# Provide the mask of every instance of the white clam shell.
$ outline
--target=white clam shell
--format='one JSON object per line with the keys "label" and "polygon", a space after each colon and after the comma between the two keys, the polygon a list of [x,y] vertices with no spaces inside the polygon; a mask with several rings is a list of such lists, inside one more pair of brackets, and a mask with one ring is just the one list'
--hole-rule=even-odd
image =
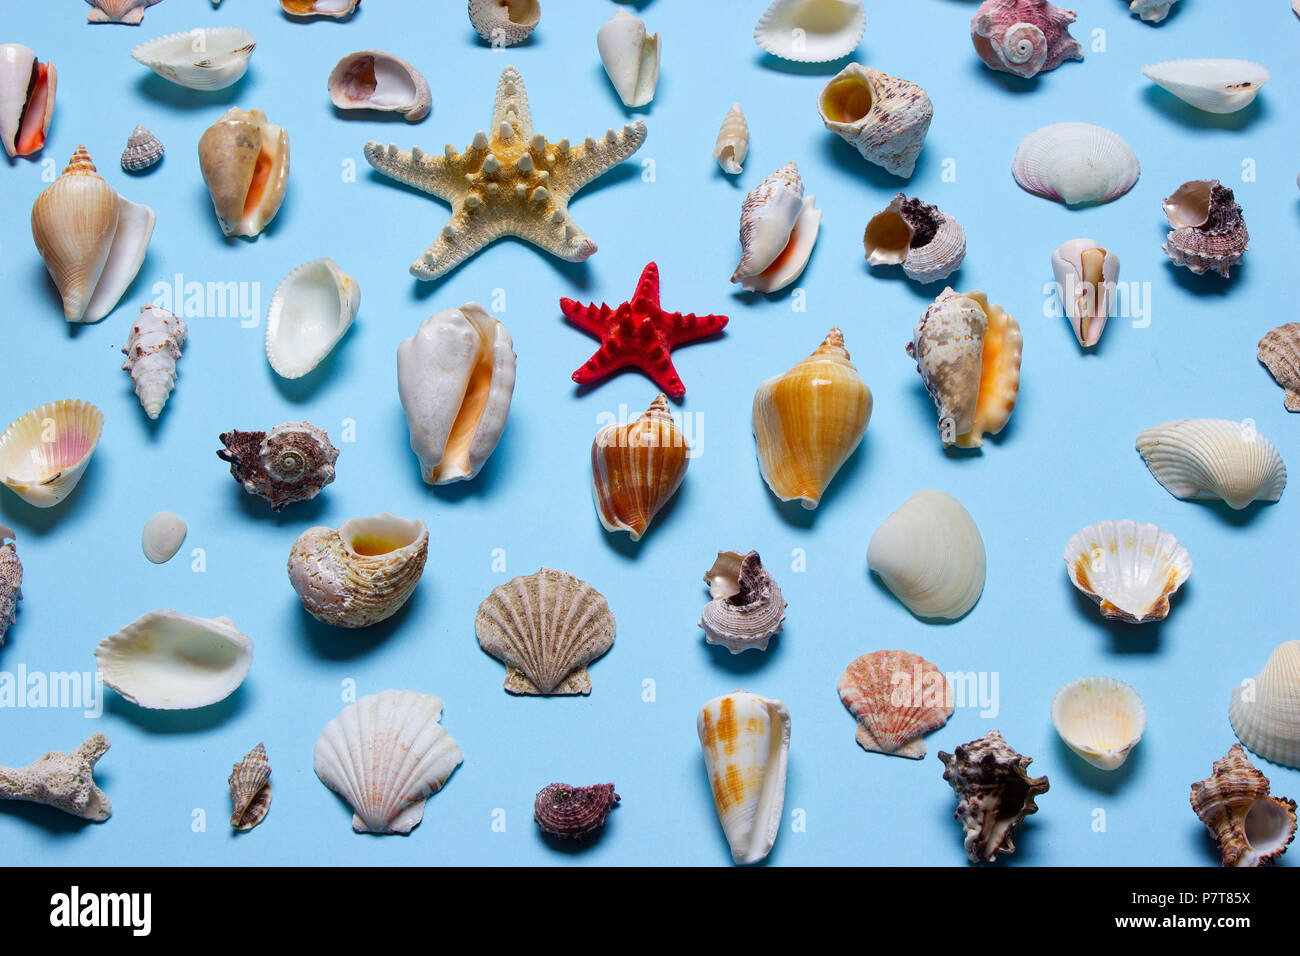
{"label": "white clam shell", "polygon": [[1062,687],[1053,698],[1051,714],[1056,731],[1067,746],[1092,766],[1108,771],[1119,769],[1143,735],[1147,720],[1143,702],[1132,686],[1116,679],[1102,676],[1092,676],[1078,679]]}
{"label": "white clam shell", "polygon": [[597,47],[604,69],[624,106],[631,108],[645,106],[653,99],[658,79],[660,59],[660,34],[647,34],[645,23],[620,8],[597,32]]}
{"label": "white clam shell", "polygon": [[1141,524],[1125,518],[1119,521],[1107,520],[1083,529],[1071,537],[1065,546],[1064,559],[1073,585],[1098,604],[1104,617],[1135,623],[1164,619],[1169,612],[1169,599],[1189,577],[1192,567],[1191,557],[1173,535],[1151,524]]}
{"label": "white clam shell", "polygon": [[289,379],[301,378],[314,370],[334,348],[350,328],[360,306],[360,290],[356,280],[342,271],[331,258],[322,258],[307,262],[291,271],[278,285],[268,308],[266,335],[266,352],[269,363],[279,376]]}
{"label": "white clam shell", "polygon": [[742,205],[740,228],[742,257],[731,278],[732,283],[740,283],[744,291],[775,292],[790,284],[801,274],[809,259],[819,231],[822,212],[815,208],[815,196],[804,196],[803,184],[794,162],[790,162],[761,181],[746,197]]}
{"label": "white clam shell", "polygon": [[1113,307],[1120,263],[1116,255],[1092,239],[1080,238],[1067,241],[1053,253],[1051,259],[1054,276],[1065,313],[1081,347],[1092,347],[1098,343]]}
{"label": "white clam shell", "polygon": [[[35,133],[31,118],[27,115],[30,108],[38,106],[36,96],[44,97],[39,101],[40,115],[40,146],[52,120],[57,82],[57,72],[52,65],[40,62],[30,48],[18,43],[0,44],[0,139],[7,154],[11,157],[18,155],[20,134]],[[43,93],[39,87],[33,88],[33,71],[41,67],[47,70]],[[33,149],[22,149],[24,155],[41,148],[37,146]],[[36,94],[30,100],[28,94]]]}
{"label": "white clam shell", "polygon": [[95,405],[79,400],[60,400],[37,407],[13,422],[0,437],[0,481],[29,503],[40,508],[48,508],[64,500],[74,489],[84,473],[102,433],[103,414]]}
{"label": "white clam shell", "polygon": [[1014,178],[1027,191],[1071,206],[1084,204],[1108,202],[1126,193],[1136,182],[1140,173],[1140,164],[1134,152],[1120,136],[1106,128],[1078,122],[1051,124],[1028,135],[1019,145],[1012,166]]}
{"label": "white clam shell", "polygon": [[219,90],[233,85],[245,75],[257,41],[248,31],[234,27],[211,27],[164,35],[138,45],[131,50],[131,56],[160,76],[183,87],[203,91]]}
{"label": "white clam shell", "polygon": [[229,697],[244,681],[252,665],[254,643],[227,618],[201,618],[165,609],[149,612],[104,640],[94,649],[98,668],[105,684],[139,707],[177,711],[212,705]]}
{"label": "white clam shell", "polygon": [[1224,419],[1184,419],[1164,423],[1143,430],[1137,437],[1136,446],[1155,478],[1175,497],[1187,499],[1219,498],[1238,511],[1255,501],[1278,501],[1286,485],[1286,468],[1274,445],[1249,424]]}
{"label": "white clam shell", "polygon": [[162,564],[171,559],[178,551],[187,533],[187,524],[173,512],[161,511],[151,516],[146,522],[142,531],[142,549],[147,559],[154,564]]}
{"label": "white clam shell", "polygon": [[740,104],[736,102],[731,107],[724,118],[716,140],[713,155],[725,173],[735,175],[742,172],[742,165],[747,155],[749,140],[749,128]]}
{"label": "white clam shell", "polygon": [[370,49],[347,54],[339,60],[328,77],[327,86],[332,103],[340,109],[368,109],[397,112],[410,122],[417,122],[427,116],[431,107],[431,92],[426,78],[410,63],[386,51]]}
{"label": "white clam shell", "polygon": [[1239,111],[1252,103],[1261,87],[1271,79],[1271,74],[1265,67],[1251,61],[1236,59],[1187,59],[1162,62],[1141,67],[1141,72],[1154,83],[1195,108],[1209,113],[1224,114]]}
{"label": "white clam shell", "polygon": [[849,56],[857,47],[864,33],[866,18],[863,0],[775,0],[763,13],[754,29],[754,41],[769,54],[785,59],[800,62],[825,62]]}
{"label": "white clam shell", "polygon": [[1234,688],[1229,707],[1229,720],[1236,735],[1249,750],[1273,762],[1300,769],[1300,640],[1288,640],[1276,646],[1258,675]]}

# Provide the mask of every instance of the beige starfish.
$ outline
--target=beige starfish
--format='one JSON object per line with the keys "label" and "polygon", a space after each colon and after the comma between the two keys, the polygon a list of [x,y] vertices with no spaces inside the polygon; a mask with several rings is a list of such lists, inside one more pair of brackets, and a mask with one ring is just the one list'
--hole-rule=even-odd
{"label": "beige starfish", "polygon": [[446,274],[496,238],[515,235],[567,261],[584,261],[596,251],[596,244],[580,230],[567,211],[571,195],[635,152],[645,140],[647,129],[640,119],[599,139],[588,137],[581,145],[571,146],[566,138],[552,144],[541,134],[533,134],[526,91],[519,71],[510,65],[503,70],[497,88],[490,135],[480,130],[464,153],[459,153],[448,143],[444,156],[431,156],[414,147],[408,152],[371,141],[363,149],[367,160],[380,173],[451,203],[452,215],[435,240],[409,270],[418,279],[433,279]]}

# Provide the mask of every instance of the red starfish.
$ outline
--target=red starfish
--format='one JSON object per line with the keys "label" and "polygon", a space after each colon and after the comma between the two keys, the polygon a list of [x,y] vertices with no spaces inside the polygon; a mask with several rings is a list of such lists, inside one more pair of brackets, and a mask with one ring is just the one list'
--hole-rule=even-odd
{"label": "red starfish", "polygon": [[660,306],[658,265],[651,261],[643,270],[632,299],[613,309],[604,304],[584,306],[573,299],[562,298],[559,305],[566,318],[585,331],[601,340],[601,347],[571,378],[578,384],[591,384],[622,368],[635,367],[647,374],[663,391],[676,400],[682,400],[686,390],[673,365],[669,352],[677,345],[716,334],[727,325],[728,316],[667,313]]}

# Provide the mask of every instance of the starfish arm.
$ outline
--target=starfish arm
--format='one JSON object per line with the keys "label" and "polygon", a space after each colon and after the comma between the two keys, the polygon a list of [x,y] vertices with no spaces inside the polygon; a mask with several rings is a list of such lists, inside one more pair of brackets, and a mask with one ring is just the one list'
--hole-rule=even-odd
{"label": "starfish arm", "polygon": [[658,310],[660,303],[660,278],[657,264],[652,261],[645,266],[639,278],[633,297],[633,301],[640,301],[645,303],[653,309]]}
{"label": "starfish arm", "polygon": [[707,315],[699,316],[692,314],[673,313],[664,315],[666,322],[662,323],[662,333],[668,340],[670,347],[716,334],[726,326],[729,320],[725,315]]}
{"label": "starfish arm", "polygon": [[434,241],[410,267],[410,274],[421,279],[435,279],[447,273],[472,256],[498,237],[500,233],[473,225],[463,208],[455,211]]}
{"label": "starfish arm", "polygon": [[404,151],[391,144],[386,147],[376,141],[369,141],[364,148],[364,155],[372,167],[385,176],[452,203],[463,191],[464,179],[443,157],[429,156],[418,150]]}
{"label": "starfish arm", "polygon": [[637,151],[645,140],[647,132],[644,122],[638,119],[634,123],[626,125],[620,131],[610,130],[601,138],[588,137],[583,143],[570,147],[567,158],[568,192],[571,195]]}
{"label": "starfish arm", "polygon": [[623,368],[635,367],[645,373],[658,387],[675,400],[683,399],[686,390],[666,350],[656,345],[635,354],[612,343],[605,343],[582,367],[573,373],[572,380],[579,384],[592,384]]}
{"label": "starfish arm", "polygon": [[526,91],[520,72],[514,66],[507,66],[500,76],[494,102],[492,128],[493,132],[500,129],[502,123],[509,123],[522,139],[527,140],[533,138],[529,104]]}
{"label": "starfish arm", "polygon": [[598,306],[593,303],[584,306],[578,301],[567,298],[561,298],[560,303],[561,311],[570,322],[589,334],[599,338],[610,323],[610,318],[614,311],[604,304]]}
{"label": "starfish arm", "polygon": [[[563,206],[556,204],[551,216],[540,216],[517,222],[512,232],[519,237],[560,258],[572,262],[581,262],[590,257],[597,249],[596,245],[576,224]],[[560,218],[555,218],[557,212]]]}

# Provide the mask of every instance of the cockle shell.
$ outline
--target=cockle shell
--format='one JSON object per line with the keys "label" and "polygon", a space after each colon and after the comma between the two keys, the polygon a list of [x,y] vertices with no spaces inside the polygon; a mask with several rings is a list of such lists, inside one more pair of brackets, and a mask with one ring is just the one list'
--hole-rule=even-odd
{"label": "cockle shell", "polygon": [[941,491],[926,490],[916,493],[883,521],[870,539],[867,554],[868,566],[912,613],[923,619],[958,619],[965,615],[979,599],[985,582],[986,554],[981,535],[971,515],[956,499]]}
{"label": "cockle shell", "polygon": [[234,85],[246,74],[257,40],[247,31],[233,26],[196,29],[162,36],[138,45],[131,50],[131,57],[161,77],[186,88],[203,91],[221,90]]}
{"label": "cockle shell", "polygon": [[665,395],[660,393],[644,413],[628,424],[612,423],[599,430],[593,441],[591,452],[593,501],[602,526],[609,532],[627,531],[633,541],[639,541],[655,516],[677,491],[685,476],[690,457],[690,449],[684,436],[674,422]]}
{"label": "cockle shell", "polygon": [[1013,176],[1021,187],[1034,194],[1072,206],[1110,202],[1129,191],[1139,178],[1141,165],[1131,147],[1117,134],[1102,127],[1080,122],[1064,122],[1043,127],[1025,137],[1019,145],[1012,164]]}
{"label": "cockle shell", "polygon": [[914,330],[913,341],[905,346],[939,412],[938,428],[943,444],[969,448],[982,447],[984,434],[998,434],[1008,422],[1018,398],[1022,344],[1022,336],[1018,322],[1000,306],[990,303],[984,292],[957,293],[947,287],[925,311]]}
{"label": "cockle shell", "polygon": [[768,176],[748,193],[743,203],[740,224],[741,259],[729,281],[741,284],[744,291],[774,292],[786,287],[801,274],[809,259],[819,231],[821,212],[815,208],[815,196],[804,196],[804,187],[793,160]]}
{"label": "cockle shell", "polygon": [[406,61],[386,51],[370,49],[347,54],[338,61],[328,77],[327,88],[333,105],[344,110],[367,109],[398,112],[409,122],[418,122],[427,116],[431,107],[431,94],[427,80],[416,68]]}
{"label": "cockle shell", "polygon": [[338,19],[349,18],[359,6],[361,0],[280,0],[280,4],[284,12],[292,16],[305,18],[312,17],[326,17]]}
{"label": "cockle shell", "polygon": [[39,194],[32,207],[31,226],[34,242],[62,299],[65,318],[71,322],[96,322],[112,311],[135,278],[143,262],[156,219],[153,209],[122,198],[99,174],[84,147],[79,145],[62,174]]}
{"label": "cockle shell", "polygon": [[1191,558],[1173,535],[1152,524],[1140,524],[1126,518],[1119,521],[1107,520],[1083,529],[1071,537],[1065,546],[1064,557],[1070,579],[1077,589],[1098,604],[1104,618],[1135,623],[1164,620],[1170,609],[1170,599],[1188,578],[1192,569]]}
{"label": "cockle shell", "polygon": [[93,779],[94,766],[110,747],[107,736],[97,731],[72,752],[50,751],[29,766],[18,768],[0,767],[0,800],[25,801],[53,807],[71,815],[95,822],[102,822],[111,816],[111,801]]}
{"label": "cockle shell", "polygon": [[837,689],[841,700],[858,722],[856,741],[866,751],[917,759],[924,758],[926,751],[924,736],[944,726],[955,710],[953,692],[946,676],[933,664],[919,655],[900,650],[882,650],[855,657],[839,678]]}
{"label": "cockle shell", "polygon": [[272,797],[272,789],[269,782],[271,767],[263,744],[260,743],[239,762],[235,764],[228,779],[233,808],[230,824],[236,830],[249,831],[256,827],[268,813]]}
{"label": "cockle shell", "polygon": [[508,666],[504,689],[513,694],[542,695],[589,695],[592,686],[586,667],[609,650],[615,639],[615,622],[604,597],[591,585],[564,572],[544,567],[534,574],[517,577],[493,590],[479,606],[474,625],[481,648]]}
{"label": "cockle shell", "polygon": [[1276,646],[1258,675],[1234,688],[1229,707],[1229,719],[1234,731],[1245,746],[1253,752],[1273,762],[1300,769],[1300,640],[1288,640]]}
{"label": "cockle shell", "polygon": [[188,335],[188,328],[185,322],[170,311],[154,306],[143,306],[121,351],[127,357],[121,369],[130,372],[136,394],[150,419],[157,420],[175,386],[177,362]]}
{"label": "cockle shell", "polygon": [[1270,782],[1247,758],[1240,744],[1233,744],[1225,757],[1215,762],[1210,778],[1192,784],[1190,800],[1193,809],[1214,838],[1220,849],[1222,865],[1226,867],[1256,867],[1275,861],[1283,854],[1294,838],[1297,826],[1296,802],[1291,799],[1270,796]]}
{"label": "cockle shell", "polygon": [[774,0],[761,16],[754,29],[754,41],[768,53],[787,60],[817,63],[840,59],[851,54],[857,48],[865,29],[865,10],[863,0]]}
{"label": "cockle shell", "polygon": [[1015,852],[1013,837],[1024,817],[1037,811],[1035,799],[1049,790],[1048,777],[1030,778],[1026,771],[1033,759],[1021,755],[1005,743],[998,730],[994,729],[978,739],[957,747],[953,755],[940,751],[938,756],[945,766],[943,777],[958,796],[958,806],[954,816],[962,825],[964,832],[964,847],[971,862],[992,862],[998,853],[1011,854]]}
{"label": "cockle shell", "polygon": [[1286,484],[1286,468],[1274,445],[1256,431],[1253,425],[1223,419],[1182,419],[1146,428],[1137,437],[1136,446],[1154,477],[1175,497],[1187,499],[1220,498],[1237,511],[1254,502],[1279,500]]}
{"label": "cockle shell", "polygon": [[277,374],[286,379],[302,378],[316,368],[341,340],[351,326],[360,306],[360,289],[356,280],[342,271],[331,258],[320,258],[300,265],[283,278],[275,290],[268,309],[265,346],[268,361]]}
{"label": "cockle shell", "polygon": [[936,207],[898,193],[887,207],[868,221],[863,239],[869,265],[902,265],[904,273],[913,280],[924,284],[944,279],[960,268],[966,252],[965,232],[956,221]]}
{"label": "cockle shell", "polygon": [[718,553],[716,560],[704,577],[713,598],[703,609],[699,626],[705,630],[707,643],[726,646],[733,655],[753,647],[764,652],[771,638],[780,633],[785,616],[786,602],[779,588],[755,550],[744,555],[729,551]]}
{"label": "cockle shell", "polygon": [[1257,345],[1257,358],[1268,370],[1275,380],[1285,391],[1284,405],[1289,412],[1300,412],[1300,322],[1292,322],[1272,329],[1263,336]]}
{"label": "cockle shell", "polygon": [[165,563],[176,554],[187,533],[187,524],[175,514],[165,511],[160,511],[151,516],[146,522],[142,530],[142,550],[149,561],[155,564]]}
{"label": "cockle shell", "polygon": [[749,131],[748,124],[739,102],[732,105],[724,118],[716,140],[713,155],[725,173],[735,175],[742,172],[742,165],[747,155],[749,143]]}
{"label": "cockle shell", "polygon": [[806,509],[816,508],[836,473],[858,447],[867,429],[873,406],[872,393],[851,362],[840,329],[832,328],[817,351],[784,373],[765,380],[756,390],[753,405],[752,424],[760,470],[770,489],[781,501],[800,500]]}
{"label": "cockle shell", "polygon": [[612,783],[578,787],[553,782],[537,793],[534,805],[534,818],[542,832],[555,837],[580,840],[603,828],[609,814],[621,801]]}
{"label": "cockle shell", "polygon": [[971,35],[977,54],[991,69],[1027,78],[1058,67],[1067,60],[1082,60],[1084,56],[1081,45],[1068,32],[1069,25],[1077,19],[1074,11],[1058,7],[1046,0],[984,0],[971,21]]}
{"label": "cockle shell", "polygon": [[1232,113],[1244,108],[1253,102],[1260,88],[1272,78],[1267,68],[1251,61],[1236,59],[1189,59],[1162,62],[1141,67],[1141,73],[1154,83],[1195,108],[1209,113],[1222,114]]}
{"label": "cockle shell", "polygon": [[1051,707],[1052,722],[1058,734],[1071,750],[1092,766],[1105,771],[1117,770],[1126,760],[1143,735],[1147,720],[1145,708],[1141,699],[1132,686],[1110,677],[1093,676],[1077,679],[1062,687],[1054,696]]}
{"label": "cockle shell", "polygon": [[161,160],[165,151],[164,146],[156,136],[142,125],[138,124],[128,138],[127,144],[121,156],[120,163],[125,172],[138,173],[151,168]]}
{"label": "cockle shell", "polygon": [[7,632],[16,620],[17,602],[23,598],[21,588],[23,573],[22,564],[16,552],[14,531],[6,525],[0,525],[0,646],[3,646]]}
{"label": "cockle shell", "polygon": [[408,833],[423,820],[426,799],[440,790],[464,757],[460,747],[440,722],[443,703],[439,697],[406,690],[389,690],[362,697],[344,709],[324,729],[314,748],[314,771],[323,784],[344,798],[353,807],[352,830],[381,834]]}
{"label": "cockle shell", "polygon": [[246,111],[233,107],[203,133],[198,146],[201,172],[211,194],[216,214],[224,235],[256,237],[276,215],[284,198],[289,172],[289,140],[285,130],[268,122],[264,113],[257,109]]}
{"label": "cockle shell", "polygon": [[222,434],[220,438],[225,448],[217,452],[218,457],[230,464],[232,476],[243,485],[246,491],[270,501],[273,510],[280,511],[287,503],[312,499],[335,478],[334,466],[338,453],[325,432],[306,422],[290,422],[273,427],[270,432],[233,430]]}
{"label": "cockle shell", "polygon": [[1130,0],[1130,13],[1139,16],[1144,21],[1153,23],[1163,21],[1168,15],[1172,7],[1179,0]]}
{"label": "cockle shell", "polygon": [[1098,343],[1113,307],[1120,263],[1116,255],[1092,239],[1080,238],[1067,241],[1053,253],[1051,260],[1058,293],[1080,346],[1091,347]]}
{"label": "cockle shell", "polygon": [[854,146],[865,159],[897,176],[911,178],[933,116],[933,106],[926,92],[916,84],[855,63],[851,63],[827,83],[818,96],[818,110],[824,125]]}
{"label": "cockle shell", "polygon": [[468,0],[468,14],[471,24],[480,37],[488,42],[495,48],[514,46],[524,42],[529,37],[540,21],[541,10],[538,0]]}
{"label": "cockle shell", "polygon": [[597,32],[597,47],[603,67],[624,106],[630,108],[647,106],[653,98],[658,79],[661,49],[659,34],[648,34],[644,22],[620,7]]}
{"label": "cockle shell", "polygon": [[1198,180],[1185,183],[1162,203],[1172,229],[1162,247],[1173,263],[1184,266],[1197,275],[1213,270],[1228,279],[1231,267],[1242,264],[1244,254],[1249,248],[1249,236],[1240,205],[1236,203],[1232,190],[1221,185],[1218,180]]}
{"label": "cockle shell", "polygon": [[84,473],[102,433],[103,413],[89,402],[65,399],[41,405],[12,422],[0,437],[0,481],[30,504],[40,508],[48,508],[64,500],[74,489]]}
{"label": "cockle shell", "polygon": [[21,43],[0,44],[0,141],[9,157],[34,154],[43,147],[52,120],[57,82],[57,72],[51,64],[39,61],[33,51]]}
{"label": "cockle shell", "polygon": [[389,618],[403,606],[414,591],[424,570],[428,551],[428,533],[423,521],[384,514],[347,520],[337,530],[318,526],[303,532],[294,543],[288,559],[288,576],[305,609],[321,623],[348,628],[367,627]]}
{"label": "cockle shell", "polygon": [[706,702],[697,718],[697,728],[717,813],[736,864],[759,863],[770,854],[779,830],[784,805],[790,735],[790,715],[784,703],[739,690]]}
{"label": "cockle shell", "polygon": [[220,702],[234,693],[248,675],[253,659],[253,642],[226,617],[202,618],[164,609],[149,612],[101,642],[94,651],[102,682],[132,703],[148,709],[183,710],[199,708]]}
{"label": "cockle shell", "polygon": [[87,19],[87,23],[119,23],[127,25],[137,25],[141,23],[146,8],[160,2],[160,0],[86,0],[91,6]]}
{"label": "cockle shell", "polygon": [[512,340],[504,325],[475,301],[435,314],[421,324],[415,334],[401,342],[397,351],[398,389],[410,432],[410,445],[419,462],[424,482],[438,485],[475,477],[496,447],[505,428],[514,388],[516,361]]}

